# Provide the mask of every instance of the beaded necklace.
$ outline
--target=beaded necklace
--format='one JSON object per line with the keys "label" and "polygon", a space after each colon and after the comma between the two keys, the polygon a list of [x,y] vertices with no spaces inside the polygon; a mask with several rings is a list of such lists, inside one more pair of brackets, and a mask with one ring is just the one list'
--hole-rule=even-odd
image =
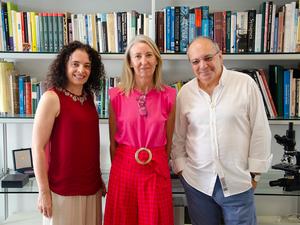
{"label": "beaded necklace", "polygon": [[82,106],[83,104],[87,99],[87,95],[86,92],[83,92],[83,94],[79,96],[74,94],[68,90],[64,88],[56,88],[60,91],[61,91],[66,95],[64,96],[68,96],[71,97],[74,102],[79,101],[81,104]]}

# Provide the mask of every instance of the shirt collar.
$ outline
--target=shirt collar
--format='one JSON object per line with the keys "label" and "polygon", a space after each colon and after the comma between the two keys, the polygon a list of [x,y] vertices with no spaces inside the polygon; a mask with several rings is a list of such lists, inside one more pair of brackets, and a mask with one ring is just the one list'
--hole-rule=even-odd
{"label": "shirt collar", "polygon": [[228,76],[228,71],[224,65],[223,66],[223,70],[219,81],[219,85],[224,86],[225,86],[226,82],[228,79],[227,80]]}

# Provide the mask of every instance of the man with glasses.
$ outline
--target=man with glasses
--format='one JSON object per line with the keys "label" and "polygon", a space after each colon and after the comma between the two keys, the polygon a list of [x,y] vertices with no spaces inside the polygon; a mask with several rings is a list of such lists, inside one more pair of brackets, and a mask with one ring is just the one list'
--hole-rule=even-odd
{"label": "man with glasses", "polygon": [[222,54],[217,44],[210,39],[203,37],[199,37],[190,44],[187,53],[195,78],[183,86],[177,97],[175,128],[171,157],[174,171],[178,174],[185,189],[190,217],[193,225],[219,225],[223,217],[225,225],[257,225],[254,198],[254,190],[258,181],[260,173],[266,172],[270,166],[272,157],[271,150],[271,135],[268,121],[265,111],[261,94],[254,80],[246,74],[226,69],[223,63]]}

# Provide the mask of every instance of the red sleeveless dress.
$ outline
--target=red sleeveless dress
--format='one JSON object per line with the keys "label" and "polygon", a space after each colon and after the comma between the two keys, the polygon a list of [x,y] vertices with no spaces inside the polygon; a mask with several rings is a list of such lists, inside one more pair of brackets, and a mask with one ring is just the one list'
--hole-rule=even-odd
{"label": "red sleeveless dress", "polygon": [[82,104],[78,101],[74,101],[70,96],[66,96],[63,91],[60,91],[56,89],[50,89],[58,95],[60,103],[60,114],[55,120],[49,142],[46,149],[48,160],[48,172],[49,184],[51,191],[64,196],[91,195],[100,190],[101,184],[100,161],[99,127],[99,121],[97,112],[91,94]]}

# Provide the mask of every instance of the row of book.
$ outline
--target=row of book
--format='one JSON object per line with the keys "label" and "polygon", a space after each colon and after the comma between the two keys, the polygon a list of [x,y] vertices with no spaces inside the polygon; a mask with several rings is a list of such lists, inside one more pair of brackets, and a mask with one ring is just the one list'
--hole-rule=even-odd
{"label": "row of book", "polygon": [[300,117],[300,68],[285,68],[280,65],[269,65],[269,73],[262,69],[238,70],[249,75],[254,79],[258,86],[261,92],[263,99],[267,116],[270,118],[287,118]]}
{"label": "row of book", "polygon": [[32,77],[27,74],[21,74],[16,71],[12,62],[1,61],[0,64],[0,112],[4,113],[28,115],[35,114],[38,103],[43,92],[44,92],[42,83],[37,81],[37,79]]}
{"label": "row of book", "polygon": [[44,12],[28,12],[19,10],[17,5],[11,2],[7,2],[1,1],[0,8],[0,51],[17,51],[46,52],[58,52],[65,45],[74,40],[77,40],[90,45],[99,52],[114,52],[112,53],[124,52],[128,43],[135,35],[142,34],[151,36],[149,26],[152,22],[152,17],[134,10],[127,12],[120,12],[80,14]]}
{"label": "row of book", "polygon": [[102,118],[108,118],[109,114],[108,112],[110,111],[108,110],[109,104],[109,99],[108,90],[113,87],[116,87],[119,81],[119,77],[106,77],[105,79],[101,80],[101,88],[102,86],[100,93],[95,97],[95,101],[98,113],[101,119]]}
{"label": "row of book", "polygon": [[39,12],[41,13],[33,12],[19,11],[17,5],[11,2],[7,2],[1,1],[0,10],[0,51],[21,51],[44,52],[58,52],[63,46],[69,42],[66,28],[67,26],[67,15],[60,13],[53,13]]}
{"label": "row of book", "polygon": [[[257,11],[252,9],[238,12],[232,11],[209,12],[209,6],[201,6],[194,8],[186,6],[170,6],[155,12],[155,19],[150,15],[133,10],[126,12],[88,13],[77,13],[27,12],[19,10],[17,4],[1,1],[0,10],[0,51],[58,52],[63,46],[73,40],[77,40],[88,44],[101,53],[121,53],[125,51],[129,42],[135,35],[144,34],[154,38],[161,52],[172,53],[186,52],[188,44],[195,38],[199,36],[206,36],[215,40],[219,45],[222,51],[226,53],[265,52],[271,53],[284,52],[300,52],[300,24],[299,7],[293,2],[278,6],[271,1],[261,3],[261,10]],[[151,30],[155,25],[155,35]]]}
{"label": "row of book", "polygon": [[[0,61],[0,113],[15,114],[26,115],[30,115],[35,114],[37,107],[39,101],[41,97],[45,90],[44,87],[43,82],[39,81],[31,76],[27,74],[21,74],[16,71],[13,62]],[[101,82],[101,90],[99,95],[95,96],[95,102],[100,118],[108,118],[108,104],[109,100],[108,93],[108,89],[117,85],[118,81],[118,77],[105,77]]]}
{"label": "row of book", "polygon": [[299,8],[296,8],[296,2],[288,3],[279,7],[271,1],[262,2],[261,8],[258,12],[253,9],[238,12],[230,11],[209,12],[209,6],[202,6],[194,8],[190,8],[187,6],[177,6],[173,7],[169,6],[160,11],[156,11],[156,42],[161,52],[177,53],[186,51],[188,44],[194,39],[199,36],[206,36],[215,39],[223,53],[243,53],[248,52],[252,53],[256,52],[259,53],[296,52],[300,52],[300,15]]}
{"label": "row of book", "polygon": [[[238,70],[240,71],[249,74],[256,82],[261,92],[264,102],[266,112],[269,118],[284,117],[282,118],[300,117],[300,70],[293,68],[284,69],[281,65],[269,65],[269,74],[263,69]],[[0,113],[6,113],[28,115],[35,114],[38,103],[44,90],[42,82],[38,82],[36,78],[33,78],[29,75],[16,73],[12,62],[0,61]],[[117,86],[120,77],[107,77],[101,81],[101,90],[99,95],[95,96],[95,102],[100,118],[108,118],[108,109],[109,101],[108,92],[109,88]],[[185,82],[179,81],[170,85],[179,91],[182,86]]]}
{"label": "row of book", "polygon": [[271,94],[273,97],[278,114],[278,116],[289,117],[300,117],[300,72],[299,68],[285,68],[280,65],[269,65],[269,82]]}
{"label": "row of book", "polygon": [[[234,69],[247,74],[253,78],[257,84],[261,93],[268,118],[287,118],[300,117],[300,68],[285,68],[280,65],[269,65],[269,73],[263,69]],[[184,84],[188,81],[178,81],[170,85],[178,91],[179,91],[183,84]]]}

